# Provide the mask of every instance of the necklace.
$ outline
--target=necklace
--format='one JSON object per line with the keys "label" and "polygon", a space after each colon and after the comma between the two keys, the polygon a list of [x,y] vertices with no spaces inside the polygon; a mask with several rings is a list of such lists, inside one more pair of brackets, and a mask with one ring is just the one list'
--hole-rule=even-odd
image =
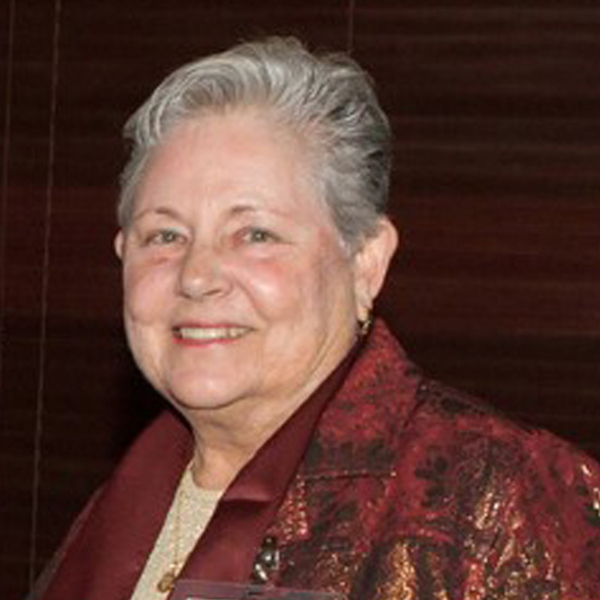
{"label": "necklace", "polygon": [[[157,572],[162,574],[157,582],[150,585],[161,594],[166,594],[172,591],[179,576],[188,558],[209,522],[223,493],[223,490],[208,490],[197,487],[193,479],[191,462],[183,476],[175,494],[170,512],[165,525],[166,531],[160,533],[164,545],[159,545],[160,555],[172,557],[166,569],[163,565]],[[159,564],[164,563],[156,554]],[[156,546],[153,552],[159,550]]]}
{"label": "necklace", "polygon": [[[176,493],[174,507],[175,511],[172,530],[171,529],[172,545],[172,559],[168,568],[159,580],[157,586],[157,590],[162,593],[168,593],[174,588],[175,582],[184,564],[184,560],[180,555],[180,536],[182,512],[187,499],[187,495],[182,481]],[[190,466],[184,475],[187,477]]]}

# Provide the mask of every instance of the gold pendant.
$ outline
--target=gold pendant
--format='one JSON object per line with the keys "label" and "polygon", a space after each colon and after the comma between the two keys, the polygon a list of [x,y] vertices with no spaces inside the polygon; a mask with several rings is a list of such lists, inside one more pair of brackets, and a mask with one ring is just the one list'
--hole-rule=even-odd
{"label": "gold pendant", "polygon": [[157,590],[162,593],[166,593],[171,591],[174,587],[177,576],[177,570],[173,565],[165,573],[158,582],[157,586]]}

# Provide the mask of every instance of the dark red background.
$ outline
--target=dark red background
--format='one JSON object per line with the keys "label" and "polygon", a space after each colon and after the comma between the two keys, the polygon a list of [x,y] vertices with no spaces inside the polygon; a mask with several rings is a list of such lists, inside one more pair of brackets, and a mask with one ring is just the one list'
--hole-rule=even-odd
{"label": "dark red background", "polygon": [[5,0],[0,3],[0,130],[2,134],[0,199],[0,598],[21,599],[31,579],[48,558],[78,509],[159,404],[133,369],[121,332],[119,267],[112,253],[116,183],[125,153],[119,131],[126,117],[170,69],[194,57],[264,33],[296,34],[314,47],[348,50],[374,74],[398,139],[392,216],[403,231],[402,251],[395,263],[380,306],[416,361],[441,378],[490,399],[514,415],[547,427],[600,455],[600,209],[600,8],[596,0],[319,0],[170,0]]}

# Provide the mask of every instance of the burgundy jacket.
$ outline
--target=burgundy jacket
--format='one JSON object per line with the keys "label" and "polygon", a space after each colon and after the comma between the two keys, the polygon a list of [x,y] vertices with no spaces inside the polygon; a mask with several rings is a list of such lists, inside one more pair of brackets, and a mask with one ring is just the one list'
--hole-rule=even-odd
{"label": "burgundy jacket", "polygon": [[[600,468],[593,460],[548,432],[520,427],[474,399],[426,378],[412,365],[383,323],[378,322],[354,361],[344,372],[344,379],[302,414],[294,416],[257,456],[225,496],[207,530],[185,566],[181,577],[244,581],[266,574],[270,583],[285,587],[338,591],[355,600],[600,600]],[[193,450],[191,436],[183,423],[166,412],[138,439],[107,485],[96,495],[72,529],[55,560],[30,597],[36,600],[128,600],[170,505],[173,492]]]}

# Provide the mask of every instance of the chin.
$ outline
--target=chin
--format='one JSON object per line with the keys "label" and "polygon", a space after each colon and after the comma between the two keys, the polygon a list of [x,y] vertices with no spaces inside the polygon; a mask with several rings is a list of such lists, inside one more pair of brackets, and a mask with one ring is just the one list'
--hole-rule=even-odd
{"label": "chin", "polygon": [[219,409],[233,404],[239,396],[232,390],[230,385],[224,386],[222,382],[211,382],[203,379],[202,385],[184,385],[180,384],[170,387],[168,395],[175,407],[184,411],[208,409]]}

